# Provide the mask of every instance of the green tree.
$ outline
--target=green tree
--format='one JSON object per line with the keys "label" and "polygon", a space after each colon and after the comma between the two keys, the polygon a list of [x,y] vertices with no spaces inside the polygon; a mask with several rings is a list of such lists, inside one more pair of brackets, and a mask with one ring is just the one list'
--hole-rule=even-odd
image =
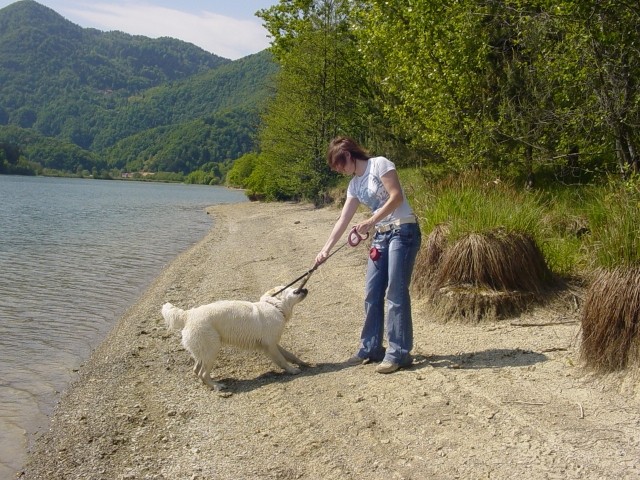
{"label": "green tree", "polygon": [[575,166],[579,160],[588,159],[593,168],[606,169],[614,151],[622,171],[636,171],[638,167],[637,150],[640,101],[638,97],[640,22],[640,10],[635,4],[613,0],[602,1],[498,0],[489,2],[472,0],[445,3],[433,0],[373,0],[357,3],[357,43],[373,85],[374,101],[384,104],[385,121],[394,127],[388,131],[408,141],[421,157],[451,168],[485,165],[510,173],[532,174],[536,166],[557,170]]}
{"label": "green tree", "polygon": [[640,146],[640,8],[636,3],[617,0],[590,0],[582,2],[577,0],[570,4],[571,12],[575,14],[584,30],[580,31],[571,38],[584,54],[580,58],[588,72],[586,86],[594,103],[585,105],[585,110],[591,107],[596,115],[596,124],[600,123],[604,127],[611,146],[610,151],[614,151],[621,171],[627,173],[638,173],[640,169],[638,150]]}
{"label": "green tree", "polygon": [[361,136],[365,130],[367,104],[363,100],[367,85],[366,76],[359,62],[350,26],[350,2],[345,0],[295,0],[281,2],[276,6],[258,12],[273,38],[271,50],[280,67],[275,98],[271,101],[264,117],[259,139],[260,152],[259,165],[251,176],[253,188],[271,198],[304,198],[318,200],[331,182],[333,177],[324,160],[326,146],[331,138],[340,133]]}
{"label": "green tree", "polygon": [[391,133],[404,139],[423,157],[432,162],[459,164],[478,163],[486,150],[486,126],[482,125],[489,118],[476,115],[486,106],[490,93],[485,88],[486,57],[488,48],[487,33],[482,24],[486,9],[470,0],[446,3],[433,0],[416,1],[408,5],[402,0],[373,0],[361,3],[358,13],[358,47],[362,54],[366,71],[375,84],[375,101],[384,104],[384,114],[392,126]]}
{"label": "green tree", "polygon": [[235,160],[231,168],[226,175],[226,185],[230,187],[245,188],[247,187],[247,180],[251,174],[258,160],[258,153],[248,153]]}

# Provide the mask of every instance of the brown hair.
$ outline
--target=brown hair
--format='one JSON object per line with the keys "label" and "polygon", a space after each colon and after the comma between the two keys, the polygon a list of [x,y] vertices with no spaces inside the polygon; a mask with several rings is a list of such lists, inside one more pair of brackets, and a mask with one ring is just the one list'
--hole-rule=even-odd
{"label": "brown hair", "polygon": [[346,163],[346,157],[345,153],[349,153],[353,159],[358,159],[367,161],[370,157],[367,151],[351,138],[344,136],[334,138],[330,143],[327,152],[327,162],[332,170],[336,170],[336,167],[343,167]]}

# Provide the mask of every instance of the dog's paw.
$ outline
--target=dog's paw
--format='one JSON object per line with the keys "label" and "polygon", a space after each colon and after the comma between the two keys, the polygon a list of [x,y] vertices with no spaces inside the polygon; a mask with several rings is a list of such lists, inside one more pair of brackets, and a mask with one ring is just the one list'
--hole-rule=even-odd
{"label": "dog's paw", "polygon": [[203,384],[204,382],[206,386],[213,391],[220,391],[226,388],[225,384],[208,379],[203,379]]}
{"label": "dog's paw", "polygon": [[301,371],[300,369],[295,367],[291,367],[286,370],[287,372],[288,373],[292,375],[296,375],[301,373]]}

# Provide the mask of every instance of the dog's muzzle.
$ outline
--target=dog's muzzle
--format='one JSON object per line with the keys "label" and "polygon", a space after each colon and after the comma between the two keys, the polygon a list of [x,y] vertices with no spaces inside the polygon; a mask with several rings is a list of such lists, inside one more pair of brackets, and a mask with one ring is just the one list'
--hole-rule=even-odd
{"label": "dog's muzzle", "polygon": [[296,295],[301,295],[305,296],[308,294],[308,290],[305,288],[299,288],[293,291],[295,292],[292,292]]}

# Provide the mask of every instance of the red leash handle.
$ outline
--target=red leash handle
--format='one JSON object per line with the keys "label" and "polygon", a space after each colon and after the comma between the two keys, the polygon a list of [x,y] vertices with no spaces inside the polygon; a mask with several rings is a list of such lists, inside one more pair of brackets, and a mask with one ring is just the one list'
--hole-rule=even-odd
{"label": "red leash handle", "polygon": [[348,236],[348,244],[353,247],[357,246],[361,241],[366,239],[370,236],[368,232],[363,236],[359,234],[356,228],[357,227],[353,227]]}

